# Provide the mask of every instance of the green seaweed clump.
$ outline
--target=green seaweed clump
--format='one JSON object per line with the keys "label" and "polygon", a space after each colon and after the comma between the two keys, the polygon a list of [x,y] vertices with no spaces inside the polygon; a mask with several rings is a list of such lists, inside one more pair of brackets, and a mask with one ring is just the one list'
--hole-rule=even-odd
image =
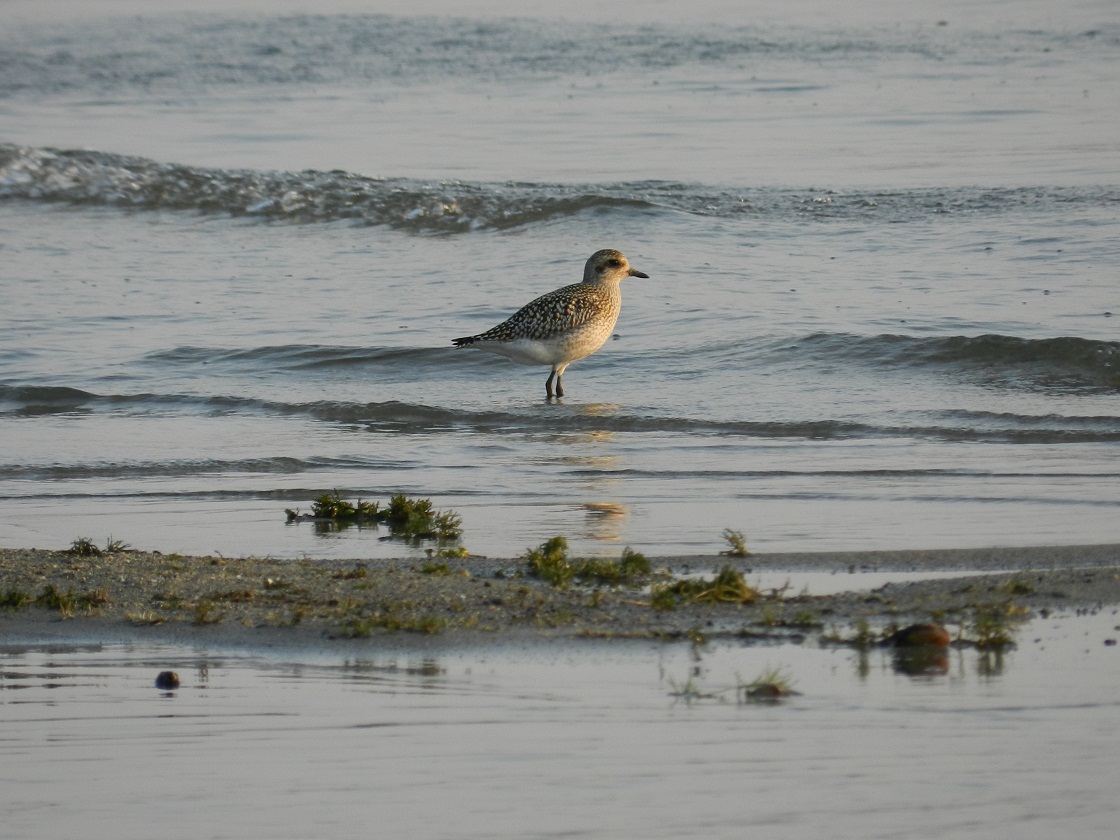
{"label": "green seaweed clump", "polygon": [[52,583],[45,585],[42,591],[34,600],[34,604],[41,608],[58,610],[66,616],[71,613],[75,605],[75,601],[72,591],[63,592]]}
{"label": "green seaweed clump", "polygon": [[598,558],[583,558],[569,559],[567,552],[567,541],[563,536],[557,536],[548,540],[536,549],[529,549],[525,556],[529,573],[544,580],[556,588],[564,588],[573,583],[615,586],[628,585],[647,578],[651,572],[651,565],[644,555],[627,547],[618,561]]}
{"label": "green seaweed clump", "polygon": [[3,594],[0,594],[0,609],[13,610],[20,610],[30,605],[33,599],[28,592],[9,587]]}
{"label": "green seaweed clump", "polygon": [[748,585],[740,572],[732,566],[724,566],[712,579],[690,578],[676,581],[666,585],[652,587],[650,604],[654,609],[663,610],[673,609],[680,603],[751,603],[762,597],[758,591]]}
{"label": "green seaweed clump", "polygon": [[729,545],[729,549],[721,552],[722,555],[736,557],[746,557],[750,554],[746,547],[745,538],[742,532],[736,531],[729,528],[723,530],[723,536]]}
{"label": "green seaweed clump", "polygon": [[41,592],[31,603],[40,608],[57,610],[63,617],[68,618],[72,616],[75,609],[83,609],[90,614],[105,605],[111,603],[111,599],[107,590],[101,589],[75,595],[71,589],[63,592],[52,583],[47,583]]}
{"label": "green seaweed clump", "polygon": [[73,541],[66,553],[79,557],[101,557],[131,550],[130,545],[120,540],[116,540],[110,535],[107,539],[105,548],[100,550],[90,538],[81,537]]}
{"label": "green seaweed clump", "polygon": [[430,499],[416,499],[407,497],[403,494],[396,494],[390,501],[389,507],[383,518],[393,536],[409,540],[436,539],[442,541],[457,540],[462,534],[462,518],[453,512],[440,512],[435,510]]}
{"label": "green seaweed clump", "polygon": [[104,552],[90,539],[86,537],[81,537],[73,541],[67,553],[79,557],[98,557],[102,556]]}
{"label": "green seaweed clump", "polygon": [[445,563],[428,562],[422,565],[419,569],[419,573],[434,576],[451,576],[453,572],[449,565]]}
{"label": "green seaweed clump", "polygon": [[625,546],[619,561],[589,559],[581,561],[576,571],[576,577],[581,580],[591,580],[597,583],[612,585],[621,585],[630,584],[650,576],[652,569],[649,560],[641,553]]}
{"label": "green seaweed clump", "polygon": [[356,504],[343,499],[339,491],[321,494],[312,504],[312,514],[315,518],[345,521],[377,521],[379,513],[377,502],[365,502],[359,498]]}
{"label": "green seaweed clump", "polygon": [[383,524],[388,526],[391,537],[413,541],[432,539],[442,542],[458,540],[462,534],[462,518],[452,511],[436,511],[430,499],[418,499],[399,494],[392,497],[387,508],[382,509],[377,503],[359,500],[355,503],[348,501],[336,490],[319,496],[313,503],[310,517],[302,516],[298,509],[286,509],[288,523],[310,518],[317,523],[335,527],[366,524],[375,525]]}
{"label": "green seaweed clump", "polygon": [[561,536],[556,536],[541,544],[538,548],[528,550],[525,556],[529,573],[544,580],[553,586],[559,588],[565,587],[573,580],[574,572],[567,556],[567,540]]}
{"label": "green seaweed clump", "polygon": [[1016,608],[1012,606],[978,606],[975,611],[970,628],[973,642],[979,649],[1000,649],[1015,644],[1012,626],[1018,617]]}

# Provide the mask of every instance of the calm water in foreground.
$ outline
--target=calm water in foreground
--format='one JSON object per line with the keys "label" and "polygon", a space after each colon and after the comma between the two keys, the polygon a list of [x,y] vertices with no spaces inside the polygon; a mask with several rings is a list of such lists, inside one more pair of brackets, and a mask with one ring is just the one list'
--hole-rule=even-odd
{"label": "calm water in foreground", "polygon": [[[0,731],[3,837],[42,838],[88,834],[120,838],[331,837],[405,836],[430,838],[683,837],[978,838],[1000,836],[1034,840],[1071,836],[1092,840],[1115,837],[1120,670],[1116,645],[1120,615],[1113,609],[1089,616],[1050,616],[1020,628],[1018,647],[1000,656],[951,650],[941,672],[912,677],[896,670],[888,653],[778,646],[620,644],[389,653],[366,647],[347,653],[252,654],[177,647],[118,645],[0,648]],[[735,686],[771,668],[784,670],[802,694],[777,705],[736,702]],[[156,673],[169,667],[181,674],[182,688],[164,693],[152,685]],[[674,697],[691,680],[698,699]]]}

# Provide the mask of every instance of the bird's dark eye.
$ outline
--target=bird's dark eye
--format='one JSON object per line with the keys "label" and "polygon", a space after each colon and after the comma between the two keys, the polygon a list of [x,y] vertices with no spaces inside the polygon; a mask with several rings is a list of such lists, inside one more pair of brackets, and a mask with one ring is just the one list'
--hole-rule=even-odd
{"label": "bird's dark eye", "polygon": [[617,267],[621,265],[620,259],[613,258],[608,261],[609,265],[613,267]]}

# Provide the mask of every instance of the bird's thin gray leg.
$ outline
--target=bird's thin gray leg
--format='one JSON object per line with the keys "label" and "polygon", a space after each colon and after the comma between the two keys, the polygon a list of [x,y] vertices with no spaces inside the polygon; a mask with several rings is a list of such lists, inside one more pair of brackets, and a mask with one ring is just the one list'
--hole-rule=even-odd
{"label": "bird's thin gray leg", "polygon": [[[552,398],[554,395],[552,384],[556,374],[554,370],[550,372],[550,373],[546,381],[546,394],[548,398]],[[559,380],[557,377],[557,384],[559,387]]]}
{"label": "bird's thin gray leg", "polygon": [[559,398],[564,396],[564,391],[561,383],[562,377],[561,373],[556,376],[556,396]]}

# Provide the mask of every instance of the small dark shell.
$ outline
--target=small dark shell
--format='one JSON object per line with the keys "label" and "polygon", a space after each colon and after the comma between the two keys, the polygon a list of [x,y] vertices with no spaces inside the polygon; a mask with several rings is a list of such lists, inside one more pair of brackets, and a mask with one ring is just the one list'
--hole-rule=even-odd
{"label": "small dark shell", "polygon": [[155,687],[162,689],[174,689],[180,687],[180,679],[177,673],[173,671],[163,671],[156,676]]}

